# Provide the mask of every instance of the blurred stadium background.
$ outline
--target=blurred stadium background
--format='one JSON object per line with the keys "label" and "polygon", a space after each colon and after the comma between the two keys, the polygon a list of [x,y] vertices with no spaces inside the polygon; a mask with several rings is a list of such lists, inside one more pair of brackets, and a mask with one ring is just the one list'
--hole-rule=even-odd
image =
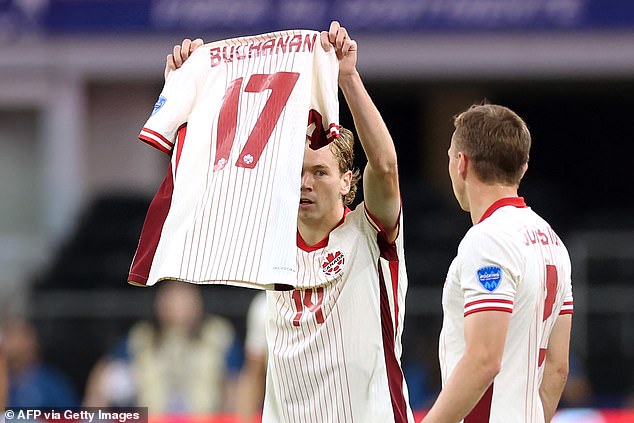
{"label": "blurred stadium background", "polygon": [[[162,87],[165,55],[185,37],[203,37],[206,41],[291,28],[325,29],[331,19],[339,19],[359,43],[359,66],[369,90],[391,129],[400,159],[410,291],[404,341],[404,367],[428,366],[428,394],[438,390],[435,353],[441,318],[440,299],[445,273],[459,241],[471,222],[454,202],[445,168],[453,115],[482,98],[509,106],[525,118],[533,134],[533,147],[529,170],[520,191],[530,205],[550,221],[569,248],[573,261],[575,305],[571,379],[588,382],[587,394],[572,395],[564,405],[578,409],[560,413],[558,421],[634,421],[602,410],[631,407],[634,402],[634,128],[634,3],[626,0],[207,0],[0,0],[0,318],[19,313],[33,319],[39,331],[45,359],[65,371],[81,394],[90,368],[137,320],[151,315],[153,291],[126,286],[126,277],[149,200],[162,179],[168,158],[135,140]],[[246,310],[253,293],[247,290],[210,287],[204,291],[208,311],[228,316],[243,336]],[[350,117],[342,106],[342,123],[350,127]]]}

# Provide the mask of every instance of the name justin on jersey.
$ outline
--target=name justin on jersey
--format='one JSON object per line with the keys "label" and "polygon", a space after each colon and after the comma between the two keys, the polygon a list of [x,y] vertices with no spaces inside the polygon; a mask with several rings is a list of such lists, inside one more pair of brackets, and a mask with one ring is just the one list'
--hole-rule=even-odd
{"label": "name justin on jersey", "polygon": [[547,245],[552,244],[558,246],[560,245],[561,241],[557,235],[550,227],[542,228],[532,228],[526,227],[521,231],[523,232],[524,242],[526,246],[539,243],[543,245]]}
{"label": "name justin on jersey", "polygon": [[308,52],[312,54],[317,38],[317,34],[298,34],[291,36],[282,36],[262,42],[218,47],[210,48],[211,68],[215,67],[223,63],[229,63],[235,60],[242,60],[260,56],[266,56],[276,54]]}

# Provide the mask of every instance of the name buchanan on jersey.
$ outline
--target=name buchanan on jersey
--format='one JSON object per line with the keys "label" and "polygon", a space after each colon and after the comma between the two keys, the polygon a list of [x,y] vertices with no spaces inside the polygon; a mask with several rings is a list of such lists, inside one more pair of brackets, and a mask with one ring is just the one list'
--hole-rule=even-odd
{"label": "name buchanan on jersey", "polygon": [[217,66],[224,62],[227,63],[237,60],[248,59],[259,56],[264,56],[282,53],[293,53],[308,52],[312,54],[318,34],[312,33],[298,34],[290,36],[281,36],[261,42],[253,42],[246,44],[242,44],[229,46],[215,47],[210,48],[211,68]]}

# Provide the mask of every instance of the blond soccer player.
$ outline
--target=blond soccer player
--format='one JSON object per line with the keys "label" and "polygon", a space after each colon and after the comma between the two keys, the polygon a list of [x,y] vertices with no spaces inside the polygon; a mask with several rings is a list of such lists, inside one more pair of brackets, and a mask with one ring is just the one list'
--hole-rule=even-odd
{"label": "blond soccer player", "polygon": [[[338,83],[353,117],[356,131],[368,161],[363,174],[364,201],[353,210],[347,208],[354,198],[358,173],[353,166],[353,133],[342,128],[340,137],[318,151],[306,148],[302,167],[297,242],[298,285],[315,287],[288,291],[267,291],[267,329],[268,360],[263,422],[321,422],[408,423],[415,421],[408,402],[408,393],[400,362],[407,279],[404,260],[402,219],[397,160],[394,144],[385,123],[366,90],[357,69],[357,44],[335,20],[321,35],[322,47],[335,50],[339,63]],[[177,48],[167,61],[167,70],[173,69],[188,58],[190,43]]]}

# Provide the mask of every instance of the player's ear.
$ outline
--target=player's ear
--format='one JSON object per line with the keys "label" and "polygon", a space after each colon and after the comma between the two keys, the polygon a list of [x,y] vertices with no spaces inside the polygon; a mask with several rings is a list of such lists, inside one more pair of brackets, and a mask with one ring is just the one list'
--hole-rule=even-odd
{"label": "player's ear", "polygon": [[461,151],[459,151],[457,155],[458,165],[458,173],[464,180],[466,177],[470,161],[470,158],[465,154]]}
{"label": "player's ear", "polygon": [[528,168],[528,162],[522,166],[522,169],[519,177],[518,184],[520,180],[521,181],[526,172]]}
{"label": "player's ear", "polygon": [[350,192],[352,177],[352,171],[348,170],[342,175],[341,179],[341,183],[340,194],[342,195],[346,195]]}

